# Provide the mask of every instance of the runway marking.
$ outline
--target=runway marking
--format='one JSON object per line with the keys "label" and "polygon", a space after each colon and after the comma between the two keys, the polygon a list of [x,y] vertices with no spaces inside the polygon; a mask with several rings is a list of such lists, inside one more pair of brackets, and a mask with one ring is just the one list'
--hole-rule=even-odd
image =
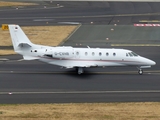
{"label": "runway marking", "polygon": [[59,91],[55,92],[57,91],[49,92],[50,91],[46,92],[41,91],[43,92],[35,92],[37,91],[33,92],[32,91],[30,92],[15,92],[17,91],[13,92],[15,91],[11,92],[0,92],[0,95],[4,95],[9,94],[9,95],[18,94],[16,95],[21,94],[101,94],[116,93],[160,93],[160,90],[140,90],[136,91]]}
{"label": "runway marking", "polygon": [[[18,11],[25,11],[38,10],[45,9],[43,10],[51,9],[55,9],[64,7],[65,6],[52,7],[48,7],[44,8],[44,6],[40,6],[42,7],[38,7],[34,8],[36,7],[32,8],[26,8],[28,7],[19,8]],[[10,9],[6,8],[8,9],[1,9],[0,11],[14,11],[12,10],[16,11],[18,10],[14,8]]]}
{"label": "runway marking", "polygon": [[78,22],[57,22],[60,24],[69,24],[78,25],[82,23]]}
{"label": "runway marking", "polygon": [[54,21],[54,19],[36,19],[32,20],[37,22],[38,20],[38,22],[41,21]]}
{"label": "runway marking", "polygon": [[10,59],[4,58],[0,58],[0,61],[8,61]]}
{"label": "runway marking", "polygon": [[151,22],[155,23],[160,22],[160,20],[139,20],[139,22]]}
{"label": "runway marking", "polygon": [[160,44],[111,44],[111,46],[154,46],[152,47],[156,46],[160,46]]}

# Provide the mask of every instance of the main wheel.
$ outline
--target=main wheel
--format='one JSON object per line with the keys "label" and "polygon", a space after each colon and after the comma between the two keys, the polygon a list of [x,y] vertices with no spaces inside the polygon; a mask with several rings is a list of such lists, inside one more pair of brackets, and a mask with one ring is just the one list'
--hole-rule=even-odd
{"label": "main wheel", "polygon": [[78,70],[78,74],[82,74],[83,72],[83,68],[79,67]]}

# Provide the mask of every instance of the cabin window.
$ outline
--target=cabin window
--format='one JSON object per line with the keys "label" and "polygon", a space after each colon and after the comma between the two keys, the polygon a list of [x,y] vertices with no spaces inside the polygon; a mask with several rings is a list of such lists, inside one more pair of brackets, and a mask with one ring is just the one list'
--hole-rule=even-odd
{"label": "cabin window", "polygon": [[96,53],[92,52],[92,56],[96,55],[94,54]]}
{"label": "cabin window", "polygon": [[76,52],[76,55],[79,55],[79,52]]}
{"label": "cabin window", "polygon": [[88,54],[86,51],[85,53],[86,57]]}
{"label": "cabin window", "polygon": [[107,56],[110,54],[107,52],[106,55]]}
{"label": "cabin window", "polygon": [[113,53],[113,56],[116,56],[116,53]]}
{"label": "cabin window", "polygon": [[101,54],[103,53],[99,52],[99,56],[103,55]]}
{"label": "cabin window", "polygon": [[37,50],[33,51],[36,52],[37,52]]}

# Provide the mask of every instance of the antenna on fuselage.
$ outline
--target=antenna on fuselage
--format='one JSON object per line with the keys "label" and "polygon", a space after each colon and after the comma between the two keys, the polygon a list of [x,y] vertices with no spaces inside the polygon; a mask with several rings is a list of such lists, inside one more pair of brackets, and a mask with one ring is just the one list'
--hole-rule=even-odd
{"label": "antenna on fuselage", "polygon": [[88,45],[87,48],[90,48]]}

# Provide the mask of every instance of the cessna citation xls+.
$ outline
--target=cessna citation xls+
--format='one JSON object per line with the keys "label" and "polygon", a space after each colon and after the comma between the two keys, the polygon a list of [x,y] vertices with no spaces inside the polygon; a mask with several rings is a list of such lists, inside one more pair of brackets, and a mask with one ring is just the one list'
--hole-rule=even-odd
{"label": "cessna citation xls+", "polygon": [[91,47],[85,48],[75,48],[68,46],[54,47],[39,45],[33,44],[28,38],[20,27],[19,25],[9,25],[9,29],[14,49],[15,52],[22,55],[25,61],[26,60],[35,60],[37,59],[46,63],[61,66],[67,68],[76,68],[79,75],[80,74],[84,72],[83,68],[92,67],[116,66],[135,66],[138,68],[138,72],[140,75],[143,74],[143,68],[148,68],[156,64],[155,62],[151,60],[144,57],[140,56],[133,52],[129,50],[123,49],[114,49],[110,48],[106,49],[98,48],[89,48]]}

